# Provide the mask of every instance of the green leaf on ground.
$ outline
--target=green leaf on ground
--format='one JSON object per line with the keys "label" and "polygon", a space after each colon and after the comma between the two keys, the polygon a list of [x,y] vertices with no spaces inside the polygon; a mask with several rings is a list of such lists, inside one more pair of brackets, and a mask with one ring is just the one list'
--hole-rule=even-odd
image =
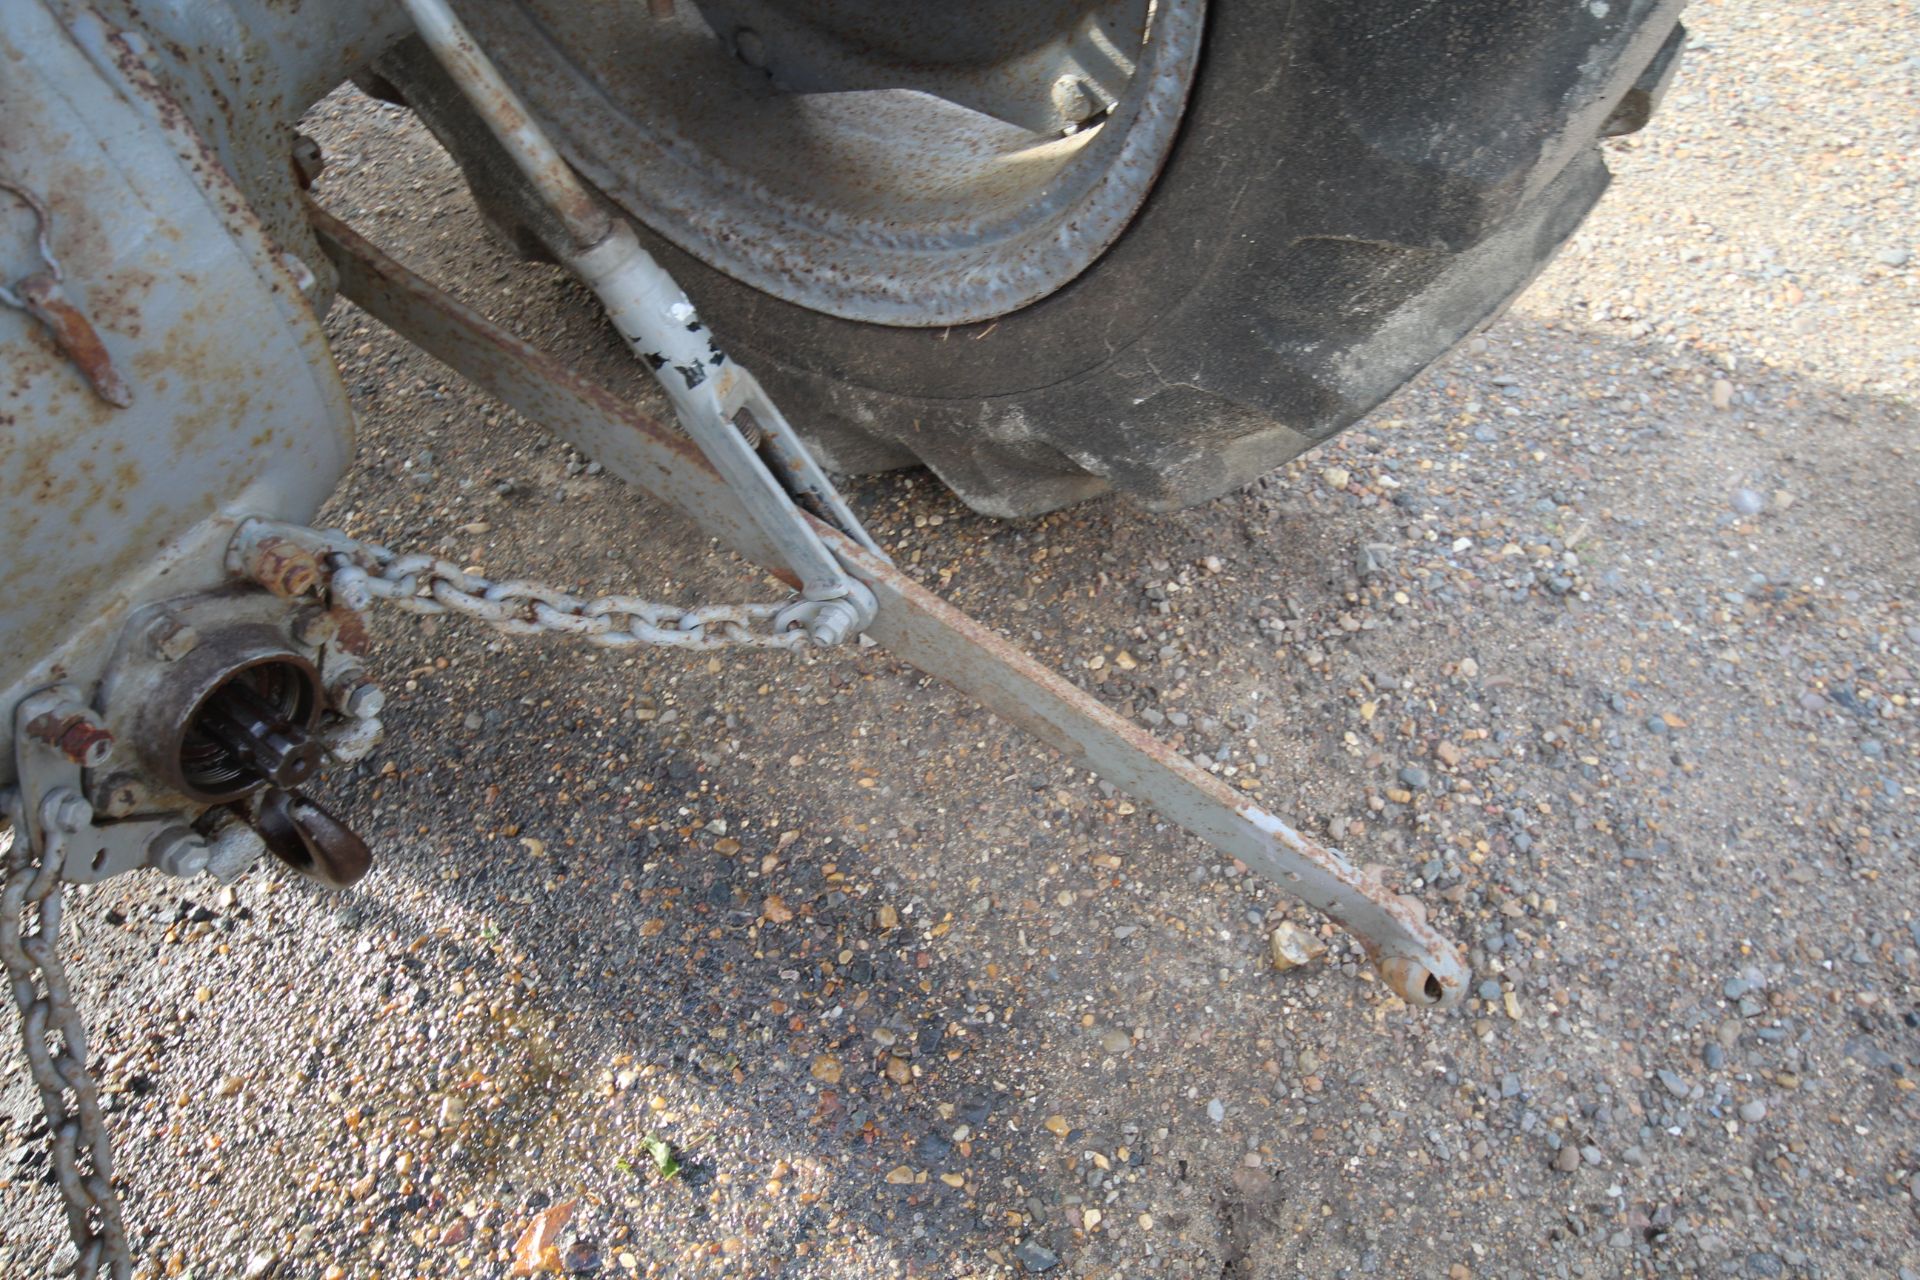
{"label": "green leaf on ground", "polygon": [[640,1140],[643,1148],[653,1160],[655,1171],[663,1178],[671,1178],[680,1172],[681,1167],[673,1147],[668,1140],[653,1134],[648,1134]]}

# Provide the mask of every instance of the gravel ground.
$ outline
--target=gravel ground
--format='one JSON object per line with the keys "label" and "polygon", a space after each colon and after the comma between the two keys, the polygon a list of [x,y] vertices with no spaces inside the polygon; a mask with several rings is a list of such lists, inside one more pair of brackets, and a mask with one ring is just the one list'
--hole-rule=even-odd
{"label": "gravel ground", "polygon": [[[503,1276],[530,1225],[550,1230],[553,1266],[611,1276],[1911,1276],[1920,1270],[1920,842],[1917,837],[1920,560],[1915,11],[1909,3],[1780,8],[1697,3],[1694,51],[1659,120],[1611,149],[1617,186],[1572,246],[1507,316],[1335,444],[1231,497],[1153,520],[1110,502],[1018,524],[976,518],[921,473],[862,480],[855,501],[902,564],[1257,798],[1396,876],[1473,955],[1475,996],[1449,1016],[1410,1012],[1362,971],[1343,936],[878,649],[832,658],[615,656],[384,617],[374,660],[391,693],[388,746],[324,790],[380,851],[376,872],[345,897],[263,866],[231,889],[131,877],[76,895],[74,948],[105,1071],[144,1276]],[[342,305],[329,324],[364,426],[358,464],[329,515],[356,534],[581,586],[739,599],[768,589],[666,514]],[[323,199],[414,266],[613,384],[640,384],[581,292],[551,269],[513,264],[485,235],[451,166],[407,114],[339,94],[308,125],[332,158]],[[0,1273],[43,1275],[61,1230],[20,1069],[0,1089]],[[1324,935],[1327,958],[1286,974],[1266,965],[1266,933],[1283,920]]]}

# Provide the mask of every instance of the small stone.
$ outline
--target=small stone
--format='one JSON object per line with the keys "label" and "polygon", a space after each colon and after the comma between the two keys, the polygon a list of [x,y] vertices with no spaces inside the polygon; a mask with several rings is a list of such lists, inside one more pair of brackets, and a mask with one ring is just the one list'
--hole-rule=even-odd
{"label": "small stone", "polygon": [[1776,489],[1772,492],[1771,499],[1774,509],[1783,512],[1791,508],[1797,500],[1797,496],[1785,489]]}
{"label": "small stone", "polygon": [[1551,1163],[1553,1170],[1564,1173],[1571,1173],[1579,1167],[1581,1160],[1579,1153],[1576,1148],[1569,1144],[1561,1147],[1555,1154]]}
{"label": "small stone", "polygon": [[1689,1084],[1678,1074],[1668,1069],[1662,1068],[1657,1071],[1657,1078],[1668,1093],[1677,1098],[1685,1098],[1690,1090]]}
{"label": "small stone", "polygon": [[1102,1036],[1100,1042],[1103,1050],[1110,1054],[1119,1054],[1127,1052],[1132,1046],[1132,1038],[1126,1031],[1116,1028],[1107,1030]]}
{"label": "small stone", "polygon": [[1027,1239],[1014,1249],[1014,1256],[1029,1273],[1040,1273],[1050,1270],[1059,1263],[1059,1258],[1054,1252],[1032,1239]]}
{"label": "small stone", "polygon": [[1604,1163],[1604,1153],[1596,1146],[1589,1144],[1581,1147],[1579,1153],[1581,1157],[1588,1165],[1597,1167]]}
{"label": "small stone", "polygon": [[1448,741],[1443,740],[1434,747],[1434,755],[1444,764],[1450,767],[1458,766],[1463,755],[1460,748]]}
{"label": "small stone", "polygon": [[1207,1105],[1206,1109],[1208,1117],[1213,1123],[1218,1124],[1223,1123],[1225,1112],[1224,1104],[1220,1098],[1213,1098]]}
{"label": "small stone", "polygon": [[1877,261],[1884,265],[1897,268],[1907,265],[1911,258],[1911,251],[1903,247],[1892,247],[1880,250],[1876,254]]}
{"label": "small stone", "polygon": [[1501,983],[1496,979],[1489,978],[1481,980],[1477,988],[1477,994],[1480,999],[1489,1002],[1496,1002],[1500,999],[1502,992]]}
{"label": "small stone", "polygon": [[255,1252],[248,1257],[242,1273],[243,1280],[261,1280],[271,1269],[277,1260],[277,1255],[271,1252]]}
{"label": "small stone", "polygon": [[1430,781],[1428,772],[1422,767],[1410,765],[1399,770],[1398,778],[1410,790],[1421,790],[1426,788]]}
{"label": "small stone", "polygon": [[1716,379],[1711,388],[1711,402],[1714,408],[1724,411],[1731,408],[1734,397],[1734,388],[1731,382],[1725,379]]}
{"label": "small stone", "polygon": [[1064,1139],[1070,1131],[1070,1127],[1061,1115],[1055,1114],[1047,1117],[1043,1122],[1043,1127],[1058,1138]]}
{"label": "small stone", "polygon": [[1310,963],[1326,952],[1326,946],[1315,936],[1283,920],[1269,935],[1270,959],[1274,969],[1284,971]]}
{"label": "small stone", "polygon": [[813,1077],[827,1084],[836,1084],[840,1081],[843,1069],[841,1063],[835,1058],[829,1055],[820,1055],[815,1057],[811,1065],[810,1072]]}
{"label": "small stone", "polygon": [[888,1185],[911,1185],[915,1183],[917,1176],[914,1170],[909,1166],[902,1164],[895,1167],[888,1171],[884,1179]]}
{"label": "small stone", "polygon": [[1739,514],[1749,516],[1757,515],[1766,509],[1766,498],[1757,491],[1749,488],[1739,488],[1734,491],[1730,500],[1731,508]]}
{"label": "small stone", "polygon": [[469,711],[463,718],[463,727],[469,731],[476,731],[482,728],[484,724],[484,717],[478,711]]}
{"label": "small stone", "polygon": [[1747,1123],[1758,1123],[1767,1116],[1767,1106],[1764,1100],[1754,1099],[1741,1104],[1738,1110],[1740,1118]]}

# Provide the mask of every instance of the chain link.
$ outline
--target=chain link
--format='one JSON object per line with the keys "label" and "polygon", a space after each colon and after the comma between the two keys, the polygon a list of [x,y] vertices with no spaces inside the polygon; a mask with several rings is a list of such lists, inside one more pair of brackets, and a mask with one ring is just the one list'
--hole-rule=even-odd
{"label": "chain link", "polygon": [[806,602],[726,604],[684,608],[620,594],[587,599],[553,587],[525,580],[496,581],[427,554],[399,554],[377,544],[358,541],[336,531],[304,531],[325,545],[331,565],[331,588],[339,602],[358,612],[379,599],[408,612],[426,615],[452,613],[471,618],[511,635],[560,634],[608,648],[659,646],[701,650],[741,647],[798,651],[812,644],[807,631],[791,623],[804,619]]}
{"label": "chain link", "polygon": [[0,893],[0,962],[4,962],[20,1017],[25,1051],[49,1127],[52,1168],[67,1211],[70,1235],[78,1254],[73,1274],[85,1280],[99,1276],[104,1262],[113,1280],[129,1280],[133,1268],[119,1200],[112,1186],[112,1154],[95,1084],[86,1068],[86,1033],[57,950],[63,906],[61,876],[69,828],[90,822],[90,809],[76,793],[61,787],[41,800],[42,847],[35,850],[20,791],[10,789],[2,795],[12,837],[0,855],[5,877]]}

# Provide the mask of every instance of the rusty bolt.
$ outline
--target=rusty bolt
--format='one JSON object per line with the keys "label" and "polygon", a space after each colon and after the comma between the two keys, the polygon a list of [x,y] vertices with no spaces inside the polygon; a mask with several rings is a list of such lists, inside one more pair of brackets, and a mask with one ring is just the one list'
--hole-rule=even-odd
{"label": "rusty bolt", "polygon": [[269,534],[253,544],[244,567],[247,576],[277,596],[293,598],[309,593],[322,578],[321,566],[314,551],[287,538]]}
{"label": "rusty bolt", "polygon": [[106,763],[113,753],[115,742],[113,735],[90,709],[79,705],[67,704],[37,716],[26,725],[26,731],[36,739],[57,750],[68,760],[85,768],[96,768]]}
{"label": "rusty bolt", "polygon": [[165,828],[149,839],[146,849],[149,864],[166,873],[181,878],[190,878],[206,868],[209,856],[206,839],[184,825],[173,825]]}
{"label": "rusty bolt", "polygon": [[290,629],[292,636],[298,643],[318,648],[331,642],[339,630],[338,621],[332,612],[316,606],[303,609],[294,615]]}
{"label": "rusty bolt", "polygon": [[148,627],[146,638],[149,650],[155,659],[166,662],[178,661],[198,646],[200,638],[196,629],[173,614],[162,612]]}

